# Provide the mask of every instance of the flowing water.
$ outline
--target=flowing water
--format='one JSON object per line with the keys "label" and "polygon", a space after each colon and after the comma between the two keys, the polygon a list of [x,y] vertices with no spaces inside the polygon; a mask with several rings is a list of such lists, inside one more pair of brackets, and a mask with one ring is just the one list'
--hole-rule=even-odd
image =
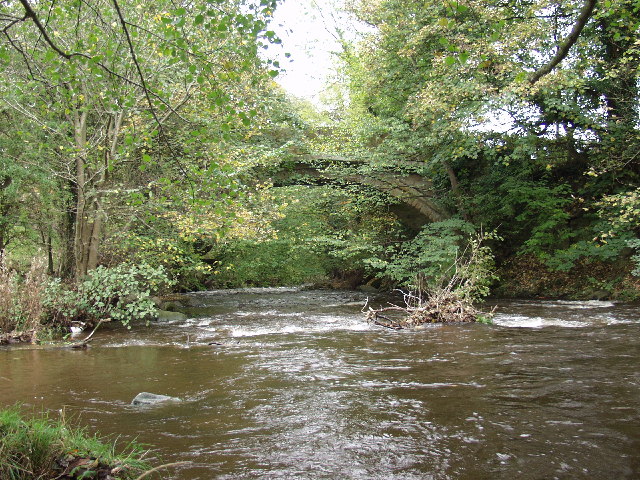
{"label": "flowing water", "polygon": [[[360,311],[366,295],[355,292],[305,291],[294,289],[248,289],[190,294],[186,321],[167,321],[127,331],[113,327],[97,331],[93,347],[85,351],[54,349],[0,349],[0,407],[20,401],[27,407],[63,410],[90,430],[148,444],[155,464],[188,460],[189,464],[163,472],[162,479],[599,479],[640,478],[640,313],[636,306],[597,302],[500,301],[494,324],[438,325],[415,331],[392,331],[366,324]],[[144,408],[129,405],[134,396],[142,391],[181,397],[184,402]]]}

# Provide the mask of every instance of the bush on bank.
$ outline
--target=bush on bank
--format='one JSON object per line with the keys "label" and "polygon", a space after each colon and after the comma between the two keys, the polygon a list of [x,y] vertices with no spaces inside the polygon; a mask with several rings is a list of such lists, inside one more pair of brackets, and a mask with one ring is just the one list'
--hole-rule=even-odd
{"label": "bush on bank", "polygon": [[77,285],[66,284],[57,279],[51,279],[46,273],[43,263],[34,259],[28,272],[22,275],[0,263],[0,343],[35,342],[48,331],[63,329],[76,320],[92,324],[108,319],[120,322],[126,326],[133,320],[153,317],[157,311],[151,296],[173,285],[172,281],[162,266],[123,264],[113,267],[98,267]]}
{"label": "bush on bank", "polygon": [[131,320],[152,317],[158,309],[150,296],[172,284],[163,267],[155,267],[145,264],[136,265],[130,264],[121,264],[114,267],[100,266],[90,272],[85,279],[74,288],[70,288],[57,279],[48,282],[43,301],[51,319],[58,323],[74,320],[85,321],[95,323],[100,320],[110,319],[128,326]]}

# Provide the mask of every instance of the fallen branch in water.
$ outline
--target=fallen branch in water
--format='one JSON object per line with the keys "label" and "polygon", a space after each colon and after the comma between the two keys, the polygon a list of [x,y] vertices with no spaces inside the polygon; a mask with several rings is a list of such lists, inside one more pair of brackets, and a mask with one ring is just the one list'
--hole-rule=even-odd
{"label": "fallen branch in water", "polygon": [[467,299],[459,297],[453,291],[441,290],[437,292],[429,294],[426,298],[410,293],[403,292],[405,307],[391,304],[385,307],[375,309],[369,306],[366,312],[366,318],[369,323],[391,329],[398,330],[406,328],[410,328],[429,323],[459,323],[485,321],[493,314],[480,311]]}
{"label": "fallen branch in water", "polygon": [[92,339],[91,337],[94,335],[100,325],[105,322],[109,322],[112,320],[110,319],[101,319],[96,325],[91,333],[83,340],[69,345],[69,348],[76,349],[85,349],[87,348],[89,343]]}

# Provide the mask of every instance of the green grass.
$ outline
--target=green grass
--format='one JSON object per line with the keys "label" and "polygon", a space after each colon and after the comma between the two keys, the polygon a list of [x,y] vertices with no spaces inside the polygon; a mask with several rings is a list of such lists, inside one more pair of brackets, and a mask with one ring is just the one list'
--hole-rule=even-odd
{"label": "green grass", "polygon": [[[84,429],[69,426],[64,419],[52,419],[46,413],[27,419],[18,407],[0,410],[0,478],[4,480],[50,479],[59,477],[65,471],[68,476],[62,478],[93,479],[98,477],[98,473],[110,472],[113,478],[124,479],[134,479],[151,467],[140,459],[144,453],[141,445],[127,444],[119,454],[116,450],[116,444],[88,434]],[[85,465],[76,466],[77,462]]]}

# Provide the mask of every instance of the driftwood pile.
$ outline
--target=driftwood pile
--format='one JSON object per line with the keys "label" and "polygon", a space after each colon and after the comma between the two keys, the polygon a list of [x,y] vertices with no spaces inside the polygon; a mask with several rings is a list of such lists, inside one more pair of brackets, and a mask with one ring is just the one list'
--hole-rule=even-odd
{"label": "driftwood pile", "polygon": [[406,328],[414,328],[424,324],[474,322],[484,318],[490,315],[475,308],[469,300],[458,297],[454,292],[441,291],[424,297],[403,292],[405,307],[392,304],[388,306],[376,309],[370,307],[365,311],[367,321],[373,324],[392,329],[398,330]]}

